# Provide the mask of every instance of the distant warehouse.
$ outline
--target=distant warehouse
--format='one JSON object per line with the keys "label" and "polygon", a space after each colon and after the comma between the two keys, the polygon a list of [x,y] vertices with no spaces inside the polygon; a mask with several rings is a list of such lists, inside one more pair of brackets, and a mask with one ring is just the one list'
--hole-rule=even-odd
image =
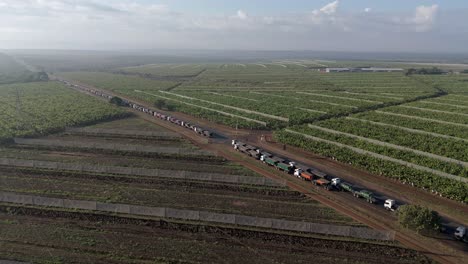
{"label": "distant warehouse", "polygon": [[374,67],[370,67],[368,68],[325,68],[325,72],[328,73],[347,72],[403,72],[404,70],[405,69],[397,68],[382,68]]}
{"label": "distant warehouse", "polygon": [[326,72],[328,73],[333,72],[349,72],[352,70],[349,68],[326,68],[325,71]]}
{"label": "distant warehouse", "polygon": [[360,68],[361,71],[366,72],[403,72],[404,70],[400,68],[383,68],[372,67],[368,68]]}

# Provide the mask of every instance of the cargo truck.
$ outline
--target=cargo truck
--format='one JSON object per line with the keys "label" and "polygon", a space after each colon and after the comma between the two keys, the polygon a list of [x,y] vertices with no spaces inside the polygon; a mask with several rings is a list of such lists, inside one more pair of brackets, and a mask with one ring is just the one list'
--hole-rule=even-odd
{"label": "cargo truck", "polygon": [[276,165],[278,162],[272,158],[270,157],[264,157],[264,158],[263,162],[271,166],[276,166]]}
{"label": "cargo truck", "polygon": [[339,185],[339,186],[342,191],[346,191],[349,192],[354,193],[355,189],[354,191],[354,186],[351,184],[345,182],[341,182]]}
{"label": "cargo truck", "polygon": [[306,181],[312,181],[314,177],[315,176],[306,169],[298,168],[294,170],[294,175],[299,178]]}
{"label": "cargo truck", "polygon": [[260,153],[256,150],[252,150],[252,149],[248,151],[248,154],[252,157],[253,157],[258,160],[259,158],[260,160]]}
{"label": "cargo truck", "polygon": [[276,168],[283,171],[288,172],[286,173],[291,174],[293,171],[294,167],[289,163],[282,162],[278,162],[276,165]]}
{"label": "cargo truck", "polygon": [[367,202],[372,203],[372,204],[376,202],[376,200],[373,193],[369,191],[365,190],[359,190],[361,191],[356,191],[352,194],[356,197],[360,198],[364,198]]}
{"label": "cargo truck", "polygon": [[313,181],[313,183],[314,185],[323,187],[324,188],[327,190],[331,190],[331,182],[328,180],[324,178],[320,178]]}
{"label": "cargo truck", "polygon": [[263,161],[266,159],[264,158],[268,158],[272,157],[272,154],[271,154],[267,152],[260,152],[260,160]]}

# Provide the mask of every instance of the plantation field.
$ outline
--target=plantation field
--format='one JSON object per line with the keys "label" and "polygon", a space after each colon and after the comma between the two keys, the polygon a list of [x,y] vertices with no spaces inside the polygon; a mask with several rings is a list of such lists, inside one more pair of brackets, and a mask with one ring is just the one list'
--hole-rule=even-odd
{"label": "plantation field", "polygon": [[145,75],[157,77],[190,77],[195,76],[199,74],[209,68],[220,67],[216,64],[152,64],[150,65],[146,65],[127,67],[117,69],[117,71],[128,73],[140,74]]}
{"label": "plantation field", "polygon": [[177,83],[169,81],[159,81],[133,76],[128,76],[124,75],[100,72],[69,72],[65,73],[61,73],[60,76],[71,79],[100,88],[128,95],[131,95],[135,89],[146,91],[150,91],[163,89],[167,89],[177,84]]}
{"label": "plantation field", "polygon": [[[12,137],[40,135],[61,130],[68,127],[105,120],[115,119],[126,115],[125,111],[111,105],[107,105],[96,99],[72,90],[58,83],[52,82],[36,82],[34,83],[26,83],[6,85],[0,85],[0,111],[3,113],[0,116],[0,140],[4,140]],[[18,92],[20,96],[20,116],[17,115],[16,106],[16,96]]]}
{"label": "plantation field", "polygon": [[[420,97],[426,97],[435,94],[437,90],[419,81],[400,74],[390,73],[328,74],[320,73],[313,69],[289,62],[285,62],[288,67],[283,67],[279,64],[253,64],[211,65],[199,75],[179,85],[170,82],[150,80],[139,77],[102,73],[60,73],[62,77],[93,85],[99,88],[110,90],[145,101],[151,104],[160,99],[175,106],[176,110],[232,126],[254,128],[278,128],[305,123],[331,116],[361,111],[370,108],[408,101]],[[176,75],[179,69],[193,68],[198,65],[183,65],[169,66],[157,65],[145,66],[154,70],[162,68],[168,71],[172,68]],[[134,72],[145,73],[141,66],[132,68]]]}
{"label": "plantation field", "polygon": [[[468,133],[466,133],[468,126],[468,109],[462,108],[454,101],[458,98],[455,94],[428,100],[424,100],[357,114],[341,118],[335,118],[313,123],[299,127],[292,128],[292,130],[311,137],[303,136],[286,131],[277,133],[278,138],[284,142],[300,145],[312,151],[335,157],[339,160],[352,163],[378,173],[397,178],[423,188],[436,191],[452,199],[468,202]],[[412,164],[395,170],[395,160],[389,160],[394,159]],[[351,148],[367,151],[383,156],[364,156]],[[442,106],[431,103],[443,100],[453,100],[451,106]],[[298,141],[302,137],[304,142]],[[354,153],[349,157],[350,151]]]}
{"label": "plantation field", "polygon": [[[457,75],[443,75],[421,76],[416,76],[415,78],[439,87],[444,90],[450,93],[465,94],[463,95],[468,96],[468,74],[461,74]],[[465,102],[468,100],[466,97]]]}

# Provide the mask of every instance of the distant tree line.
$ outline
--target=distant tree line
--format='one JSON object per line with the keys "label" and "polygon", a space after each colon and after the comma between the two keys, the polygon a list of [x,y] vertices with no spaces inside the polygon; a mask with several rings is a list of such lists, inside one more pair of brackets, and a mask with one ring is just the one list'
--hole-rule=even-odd
{"label": "distant tree line", "polygon": [[423,68],[419,69],[411,68],[406,71],[406,76],[413,75],[413,74],[428,75],[436,75],[445,74],[446,72],[436,67],[431,67],[433,68]]}

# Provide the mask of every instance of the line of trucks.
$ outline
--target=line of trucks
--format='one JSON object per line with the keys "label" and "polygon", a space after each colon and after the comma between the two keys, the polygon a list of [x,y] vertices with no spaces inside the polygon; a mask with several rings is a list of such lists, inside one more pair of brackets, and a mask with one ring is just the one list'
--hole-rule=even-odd
{"label": "line of trucks", "polygon": [[[242,153],[261,161],[266,164],[286,173],[312,183],[316,186],[322,187],[329,191],[335,190],[348,192],[357,198],[361,198],[372,204],[377,203],[377,200],[374,194],[370,191],[358,188],[350,183],[346,182],[339,178],[332,177],[323,172],[313,168],[300,167],[296,162],[288,160],[275,156],[256,147],[233,139],[232,144],[233,148]],[[453,236],[458,240],[468,243],[468,228],[462,226],[458,226]],[[396,211],[398,208],[396,201],[392,199],[386,199],[383,205],[386,210],[392,211]]]}
{"label": "line of trucks", "polygon": [[[361,198],[372,204],[377,203],[377,200],[372,192],[362,189],[357,188],[350,183],[346,182],[339,178],[331,177],[323,172],[313,168],[299,166],[296,162],[287,160],[273,155],[273,154],[263,151],[256,147],[239,141],[234,139],[232,142],[232,146],[238,151],[256,159],[266,164],[286,173],[297,177],[305,181],[309,181],[316,186],[321,187],[327,190],[332,191],[332,190],[349,192],[358,198]],[[384,204],[384,208],[393,211],[397,209],[397,205],[394,199],[387,199]]]}
{"label": "line of trucks", "polygon": [[[213,136],[212,132],[196,125],[190,123],[162,113],[158,112],[154,110],[138,104],[125,99],[122,99],[124,106],[129,107],[152,116],[159,119],[168,121],[172,123],[189,129],[202,136],[209,137]],[[64,80],[60,80],[61,82],[70,87],[75,89],[79,89],[100,97],[107,98],[105,99],[111,100],[114,96],[104,93],[98,90],[94,90],[94,89],[73,84],[69,82]]]}

